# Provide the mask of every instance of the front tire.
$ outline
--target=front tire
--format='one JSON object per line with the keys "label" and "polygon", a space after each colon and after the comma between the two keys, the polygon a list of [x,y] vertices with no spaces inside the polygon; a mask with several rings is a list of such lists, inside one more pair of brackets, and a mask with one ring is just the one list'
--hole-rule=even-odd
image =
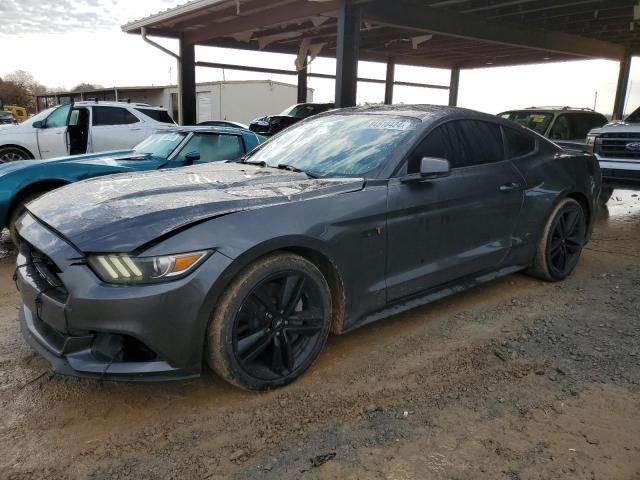
{"label": "front tire", "polygon": [[587,229],[585,213],[582,207],[575,199],[565,198],[559,202],[548,219],[544,229],[542,237],[539,242],[535,258],[529,273],[549,282],[556,282],[564,279],[572,273],[578,262],[585,242]]}
{"label": "front tire", "polygon": [[230,284],[215,310],[207,335],[207,363],[220,377],[239,387],[250,390],[263,390],[276,388],[290,383],[303,374],[319,356],[328,336],[331,320],[331,294],[326,279],[314,264],[296,254],[275,254],[255,262],[240,273]]}
{"label": "front tire", "polygon": [[29,153],[24,150],[20,148],[12,147],[4,147],[0,149],[0,164],[23,160],[28,160],[32,158]]}

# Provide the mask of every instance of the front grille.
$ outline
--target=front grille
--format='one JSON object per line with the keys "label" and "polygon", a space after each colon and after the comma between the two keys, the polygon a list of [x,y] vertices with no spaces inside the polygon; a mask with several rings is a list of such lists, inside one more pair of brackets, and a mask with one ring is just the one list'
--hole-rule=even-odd
{"label": "front grille", "polygon": [[[619,132],[615,133],[606,133],[599,136],[597,141],[596,152],[606,158],[636,159],[640,159],[640,134],[632,132]],[[629,144],[638,144],[633,148],[629,148]]]}
{"label": "front grille", "polygon": [[57,265],[45,254],[33,246],[27,243],[26,248],[27,266],[31,277],[35,280],[42,292],[46,292],[46,295],[62,303],[66,302],[68,293],[59,275],[61,272]]}

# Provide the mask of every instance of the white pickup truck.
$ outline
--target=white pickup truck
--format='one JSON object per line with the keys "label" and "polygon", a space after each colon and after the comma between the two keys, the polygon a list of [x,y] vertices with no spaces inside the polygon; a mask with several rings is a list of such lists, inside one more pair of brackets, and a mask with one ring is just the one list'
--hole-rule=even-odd
{"label": "white pickup truck", "polygon": [[587,146],[597,155],[603,176],[603,186],[601,196],[601,202],[607,202],[616,188],[635,189],[640,189],[640,107],[622,121],[615,121],[589,131],[587,138]]}
{"label": "white pickup truck", "polygon": [[30,159],[46,159],[64,156],[131,148],[155,131],[176,126],[165,109],[153,107],[139,103],[83,101],[57,106],[43,111],[19,125],[7,125],[0,127],[0,163]]}

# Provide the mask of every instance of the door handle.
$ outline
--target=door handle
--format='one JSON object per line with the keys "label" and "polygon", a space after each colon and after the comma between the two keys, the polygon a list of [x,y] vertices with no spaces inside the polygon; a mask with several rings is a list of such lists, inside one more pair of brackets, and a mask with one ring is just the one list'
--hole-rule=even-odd
{"label": "door handle", "polygon": [[508,193],[510,192],[517,191],[521,190],[522,186],[522,185],[516,182],[511,182],[500,186],[499,189],[502,192]]}

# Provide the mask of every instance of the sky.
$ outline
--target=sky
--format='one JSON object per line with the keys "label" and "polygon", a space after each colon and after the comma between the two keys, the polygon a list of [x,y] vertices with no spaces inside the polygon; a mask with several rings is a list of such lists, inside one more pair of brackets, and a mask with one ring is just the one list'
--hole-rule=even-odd
{"label": "sky", "polygon": [[[29,71],[40,83],[53,88],[68,89],[80,83],[100,84],[105,87],[147,85],[163,85],[176,82],[176,60],[143,42],[139,36],[124,34],[120,25],[183,3],[175,0],[0,0],[0,77],[18,69]],[[594,108],[603,113],[611,113],[619,66],[617,62],[597,60],[514,67],[497,67],[462,71],[458,105],[491,113],[498,113],[507,109],[546,105],[553,105]],[[263,65],[290,70],[294,68],[294,56],[198,47],[195,58],[204,61]],[[397,66],[396,80],[448,85],[450,74],[448,70]],[[448,91],[396,86],[394,102],[446,104]],[[197,68],[197,81],[260,79],[270,79],[294,83],[295,77]],[[640,104],[640,62],[634,60],[626,111],[630,111]],[[384,97],[384,85],[360,83],[358,87],[358,102],[381,102]],[[334,81],[311,78],[309,84],[315,90],[314,101],[333,101]],[[360,61],[359,72],[360,77],[385,78],[385,65]],[[318,73],[335,73],[335,60],[318,58],[311,65],[311,71]],[[177,42],[163,39],[158,41],[176,52]]]}

